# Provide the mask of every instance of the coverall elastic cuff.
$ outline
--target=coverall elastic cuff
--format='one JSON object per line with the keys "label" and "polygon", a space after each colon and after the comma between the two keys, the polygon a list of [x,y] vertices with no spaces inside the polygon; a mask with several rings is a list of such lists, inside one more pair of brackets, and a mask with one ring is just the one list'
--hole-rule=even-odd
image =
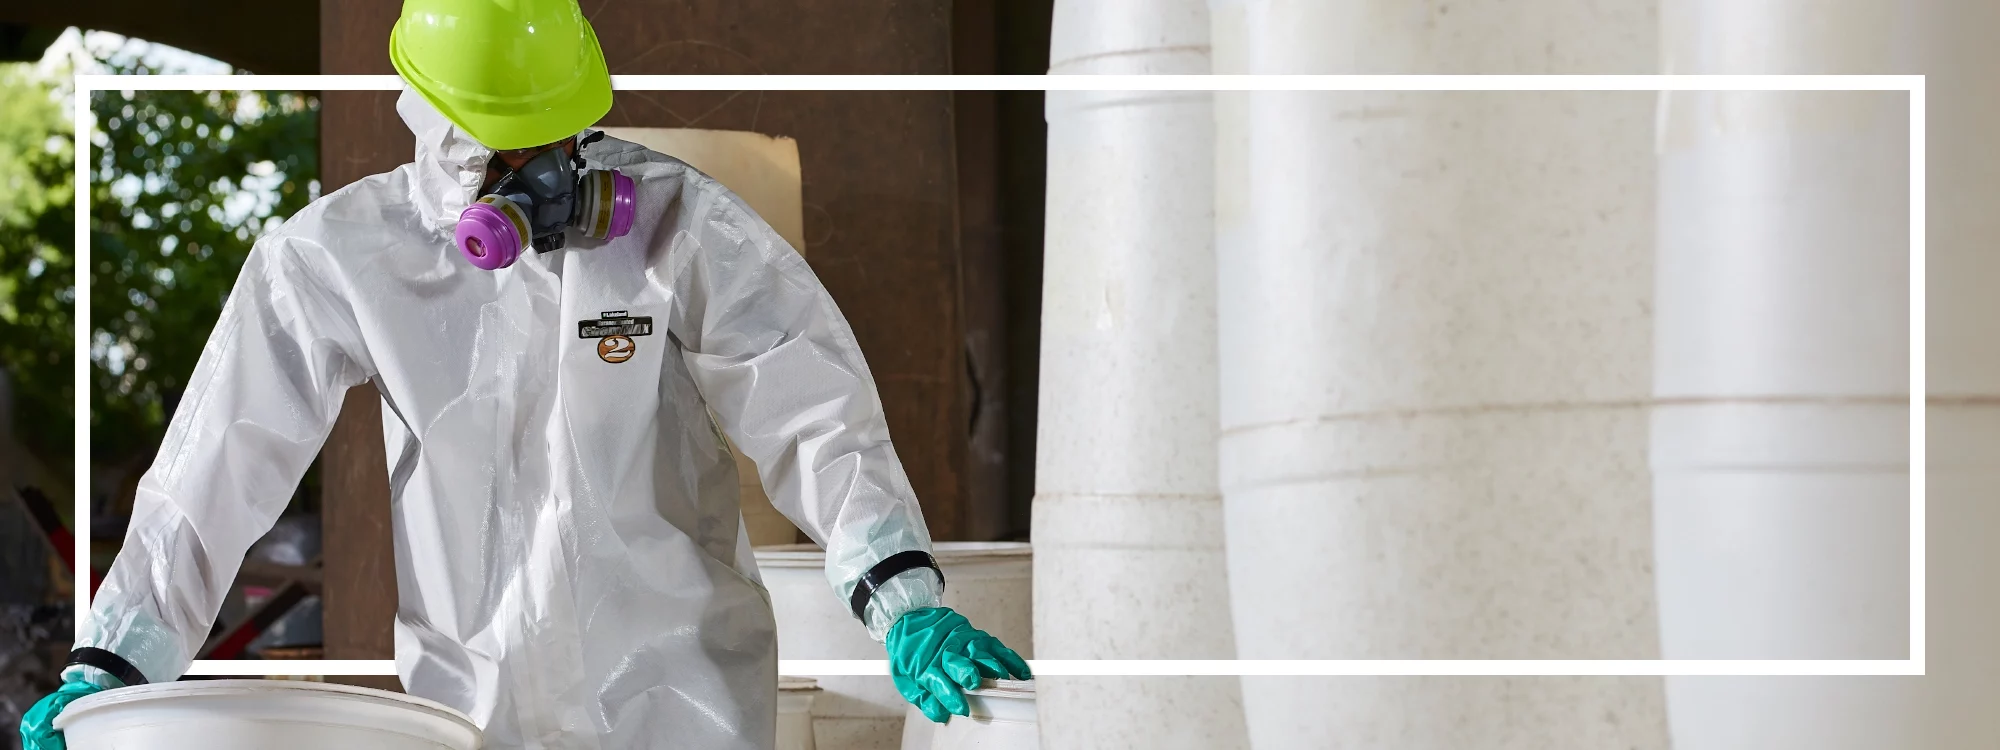
{"label": "coverall elastic cuff", "polygon": [[914,569],[905,571],[893,577],[877,590],[864,610],[865,620],[870,637],[879,642],[885,640],[889,630],[904,614],[919,609],[943,606],[942,594],[936,574],[928,569]]}
{"label": "coverall elastic cuff", "polygon": [[[179,679],[190,663],[178,635],[167,629],[158,619],[143,611],[134,609],[113,613],[98,611],[94,613],[76,647],[92,646],[109,651],[123,658],[149,680],[161,682]],[[63,675],[66,680],[73,677],[106,688],[125,687],[120,680],[97,668],[80,665],[65,667]]]}

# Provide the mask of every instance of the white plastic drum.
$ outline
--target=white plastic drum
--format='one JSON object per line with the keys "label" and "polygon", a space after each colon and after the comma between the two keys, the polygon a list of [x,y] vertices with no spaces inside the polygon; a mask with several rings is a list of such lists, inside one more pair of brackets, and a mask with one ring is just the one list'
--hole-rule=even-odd
{"label": "white plastic drum", "polygon": [[[755,550],[762,578],[771,595],[777,627],[780,659],[887,659],[883,645],[874,641],[832,590],[824,572],[824,552],[814,544],[765,546]],[[945,604],[967,617],[974,626],[998,638],[1026,658],[1032,658],[1032,548],[1024,543],[940,542],[933,551],[947,579]],[[824,691],[813,703],[814,731],[818,750],[883,750],[896,747],[902,735],[906,704],[887,676],[824,676],[817,683]]]}
{"label": "white plastic drum", "polygon": [[1039,728],[1033,681],[983,681],[981,689],[966,692],[969,717],[953,716],[947,724],[940,725],[932,722],[913,706],[908,711],[901,750],[1039,750]]}
{"label": "white plastic drum", "polygon": [[105,691],[74,702],[54,722],[71,750],[116,750],[135,747],[150,750],[348,750],[478,750],[481,733],[466,716],[437,703],[407,695],[345,685],[271,680],[219,680],[164,683]]}

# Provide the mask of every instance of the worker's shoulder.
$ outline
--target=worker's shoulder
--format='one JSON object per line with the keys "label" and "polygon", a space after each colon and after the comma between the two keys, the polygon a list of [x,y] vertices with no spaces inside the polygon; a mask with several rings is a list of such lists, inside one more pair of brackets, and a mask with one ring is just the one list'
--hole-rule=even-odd
{"label": "worker's shoulder", "polygon": [[586,159],[598,162],[608,167],[622,169],[647,163],[663,165],[671,168],[675,166],[686,167],[684,162],[635,142],[625,140],[597,131],[586,138],[583,153]]}
{"label": "worker's shoulder", "polygon": [[676,183],[682,191],[706,192],[711,191],[729,192],[718,182],[692,165],[674,156],[657,151],[640,144],[605,135],[587,147],[586,156],[605,167],[619,170],[639,179]]}
{"label": "worker's shoulder", "polygon": [[366,251],[384,243],[336,242],[337,238],[358,233],[367,236],[399,223],[394,213],[411,210],[408,172],[406,166],[359,179],[313,200],[257,239],[256,246],[265,252],[277,251],[293,255],[335,255],[331,252],[337,244],[342,251],[339,255],[353,255],[357,250]]}
{"label": "worker's shoulder", "polygon": [[411,164],[405,164],[391,170],[363,177],[325,195],[309,204],[308,210],[316,211],[322,219],[373,221],[380,219],[386,207],[414,208],[407,205],[410,201]]}
{"label": "worker's shoulder", "polygon": [[351,221],[376,222],[381,220],[385,208],[407,204],[409,200],[407,164],[390,171],[363,177],[309,202],[282,223],[276,232],[297,239],[310,228],[329,222]]}
{"label": "worker's shoulder", "polygon": [[733,223],[761,221],[744,200],[721,182],[685,161],[639,144],[618,139],[607,135],[592,144],[587,152],[588,158],[605,167],[619,170],[650,187],[643,188],[667,192],[669,210],[700,211],[710,218]]}

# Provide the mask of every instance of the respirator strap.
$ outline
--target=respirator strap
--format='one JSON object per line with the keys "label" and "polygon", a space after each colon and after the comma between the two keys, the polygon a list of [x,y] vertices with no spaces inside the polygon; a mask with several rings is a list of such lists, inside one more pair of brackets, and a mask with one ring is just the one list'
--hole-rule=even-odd
{"label": "respirator strap", "polygon": [[605,137],[604,131],[594,130],[579,138],[577,138],[573,158],[573,163],[576,170],[580,172],[586,169],[583,153],[584,147]]}

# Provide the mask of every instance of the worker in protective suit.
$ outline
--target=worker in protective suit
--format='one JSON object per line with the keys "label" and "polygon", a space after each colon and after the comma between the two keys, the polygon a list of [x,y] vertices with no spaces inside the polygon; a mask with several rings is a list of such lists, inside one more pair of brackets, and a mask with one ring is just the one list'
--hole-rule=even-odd
{"label": "worker in protective suit", "polygon": [[126,543],[97,595],[62,688],[30,711],[21,728],[28,749],[62,748],[53,720],[70,701],[101,689],[178,679],[202,643],[249,546],[272,526],[332,427],[348,388],[373,380],[382,398],[398,571],[397,668],[406,690],[469,714],[491,748],[769,749],[775,741],[776,667],[774,617],[744,530],[726,434],[756,462],[773,503],[826,550],[828,583],[874,638],[885,640],[897,687],[936,721],[967,712],[962,693],[983,678],[1030,678],[1018,655],[947,608],[920,508],[889,440],[881,404],[850,326],[800,256],[734,194],[679,160],[584,130],[609,110],[610,82],[593,33],[572,0],[409,0],[392,38],[393,60],[408,85],[397,107],[418,142],[414,162],[343,188],[307,206],[251,251],[136,499]]}

